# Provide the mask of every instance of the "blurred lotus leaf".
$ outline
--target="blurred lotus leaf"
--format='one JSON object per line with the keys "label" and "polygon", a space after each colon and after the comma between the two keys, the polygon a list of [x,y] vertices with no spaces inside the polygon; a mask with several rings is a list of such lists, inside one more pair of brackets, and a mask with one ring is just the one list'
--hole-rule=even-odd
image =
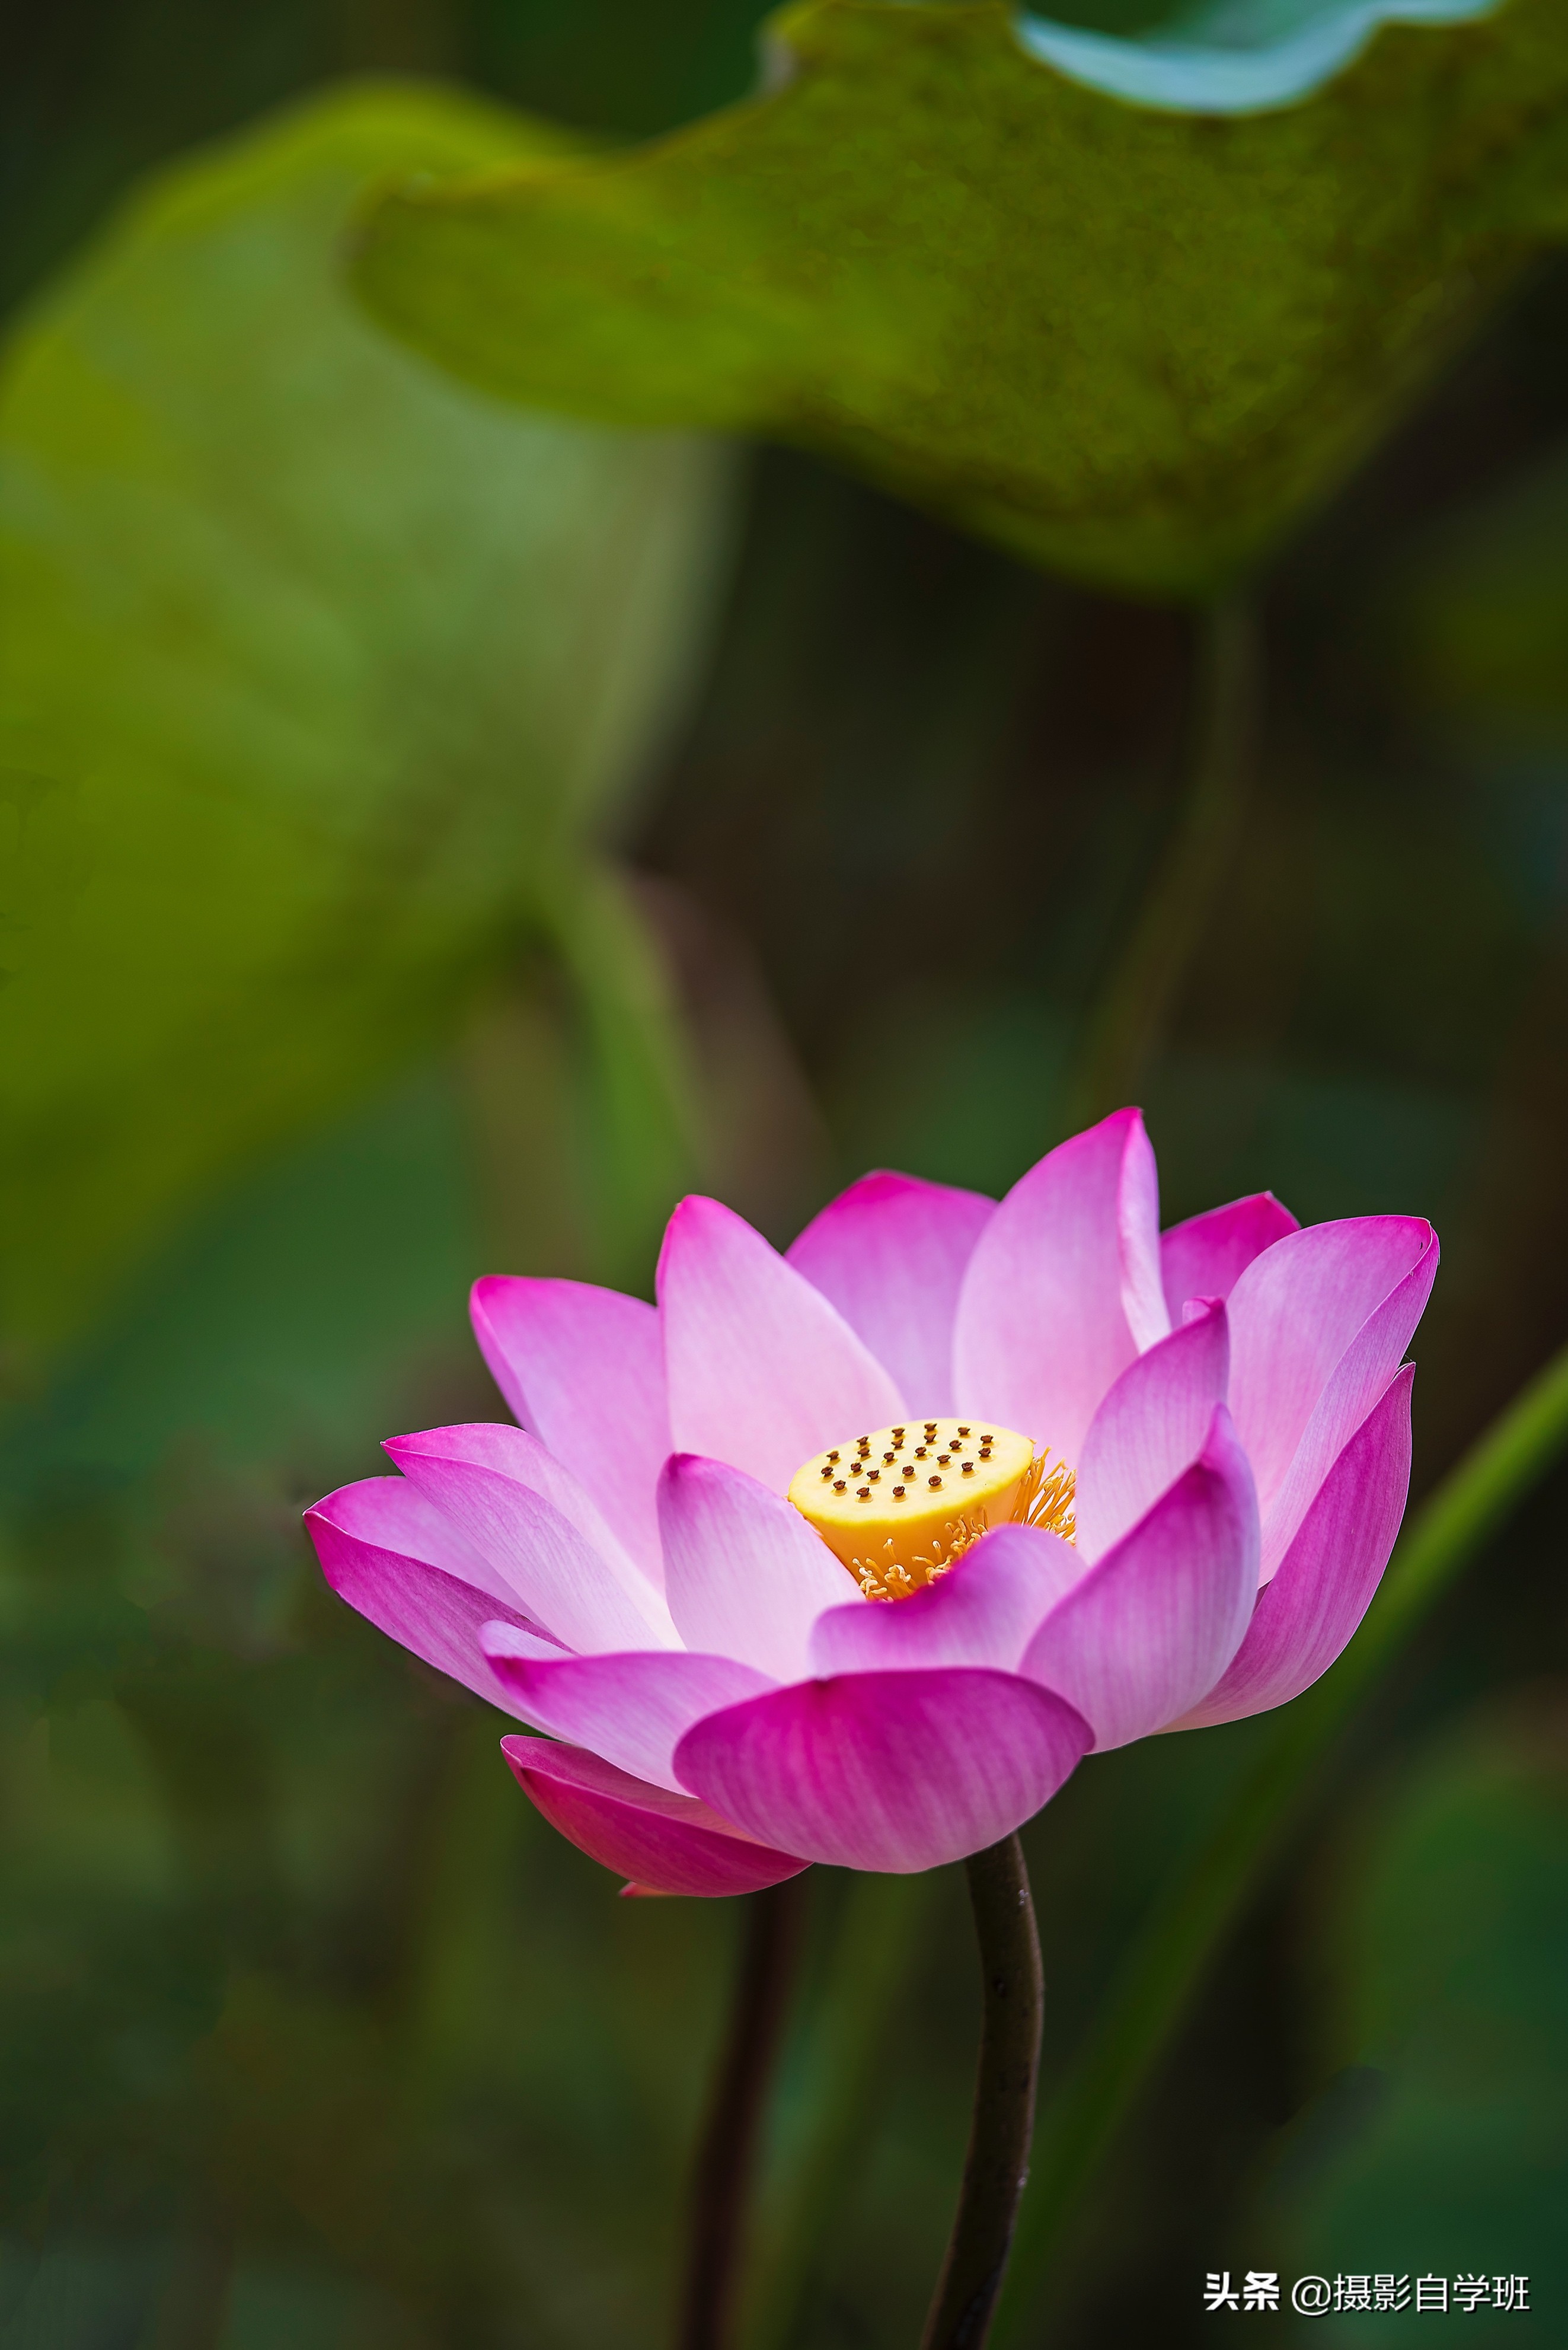
{"label": "blurred lotus leaf", "polygon": [[1064,16],[1024,14],[1019,20],[1019,36],[1029,51],[1072,77],[1135,103],[1199,114],[1251,112],[1289,104],[1314,91],[1358,55],[1386,22],[1440,23],[1485,16],[1499,0],[1068,0]]}
{"label": "blurred lotus leaf", "polygon": [[[1400,1776],[1376,1816],[1362,1825],[1343,1898],[1331,1901],[1327,1947],[1338,2010],[1330,2020],[1337,2053],[1352,2063],[1292,2133],[1272,2199],[1305,2266],[1332,2275],[1361,2259],[1397,2275],[1486,2273],[1487,2290],[1467,2330],[1484,2343],[1511,2338],[1521,2312],[1497,2294],[1495,2279],[1530,2278],[1532,2312],[1560,2305],[1568,2269],[1560,2221],[1568,2163],[1561,2100],[1568,2028],[1562,1993],[1563,1951],[1568,1927],[1568,1691],[1541,1684],[1501,1713],[1439,1741]],[[1320,2339],[1338,2343],[1424,2340],[1429,2314],[1331,2317]]]}
{"label": "blurred lotus leaf", "polygon": [[389,193],[366,222],[358,280],[379,317],[470,380],[519,399],[615,422],[759,432],[815,447],[1034,560],[1135,592],[1203,594],[1250,564],[1364,452],[1541,245],[1568,225],[1568,43],[1563,0],[1514,0],[1474,22],[1376,26],[1376,8],[1324,10],[1329,61],[1366,39],[1365,53],[1299,103],[1265,111],[1187,113],[1127,103],[1031,56],[1002,5],[809,0],[770,20],[767,93],[633,152],[527,164]]}
{"label": "blurred lotus leaf", "polygon": [[20,1348],[55,1340],[218,1178],[359,1093],[424,1046],[497,957],[530,931],[550,942],[606,1055],[609,1116],[639,1115],[642,1151],[670,1179],[680,1107],[651,955],[593,845],[654,754],[699,652],[724,535],[726,459],[708,445],[522,417],[453,383],[378,333],[340,286],[341,224],[369,182],[418,168],[450,172],[562,150],[562,140],[502,110],[432,88],[375,84],[330,94],[160,179],[22,324],[0,379],[0,1225],[7,1234],[0,1321]]}

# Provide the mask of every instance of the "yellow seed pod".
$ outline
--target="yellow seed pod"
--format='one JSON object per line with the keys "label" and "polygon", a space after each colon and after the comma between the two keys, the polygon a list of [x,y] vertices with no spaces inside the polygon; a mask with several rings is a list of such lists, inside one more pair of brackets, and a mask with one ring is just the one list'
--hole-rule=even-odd
{"label": "yellow seed pod", "polygon": [[805,1461],[792,1481],[787,1496],[872,1597],[900,1597],[929,1582],[984,1532],[1018,1517],[1034,1460],[1031,1440],[994,1424],[944,1419],[896,1424],[850,1440]]}

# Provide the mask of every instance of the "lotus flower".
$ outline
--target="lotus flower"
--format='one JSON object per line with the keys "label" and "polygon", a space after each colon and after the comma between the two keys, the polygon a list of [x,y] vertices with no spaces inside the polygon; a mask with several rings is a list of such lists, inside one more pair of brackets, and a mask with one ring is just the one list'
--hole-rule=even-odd
{"label": "lotus flower", "polygon": [[683,1200],[668,1225],[657,1304],[562,1279],[485,1278],[472,1294],[478,1342],[519,1425],[447,1426],[388,1442],[399,1475],[341,1488],[307,1514],[331,1586],[385,1632],[540,1733],[502,1741],[511,1768],[539,1810],[576,1844],[644,1890],[721,1896],[772,1884],[817,1861],[877,1871],[918,1871],[994,1844],[1041,1808],[1089,1751],[1255,1713],[1293,1699],[1330,1666],[1358,1625],[1389,1555],[1407,1495],[1412,1369],[1402,1361],[1437,1270],[1437,1237],[1420,1218],[1374,1217],[1303,1227],[1266,1192],[1158,1232],[1156,1163],[1138,1112],[1125,1109],[1049,1153],[1001,1201],[888,1172],[867,1175],[826,1206],[782,1257],[737,1215],[706,1197]]}

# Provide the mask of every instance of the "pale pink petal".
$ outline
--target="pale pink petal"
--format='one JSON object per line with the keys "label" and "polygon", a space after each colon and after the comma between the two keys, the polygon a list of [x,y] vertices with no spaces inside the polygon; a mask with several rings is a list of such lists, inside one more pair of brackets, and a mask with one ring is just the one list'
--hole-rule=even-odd
{"label": "pale pink petal", "polygon": [[782,1495],[798,1468],[815,1452],[898,1419],[904,1409],[896,1382],[820,1292],[741,1219],[714,1201],[693,1196],[681,1202],[668,1226],[659,1272],[673,1449],[731,1462]]}
{"label": "pale pink petal", "polygon": [[375,1547],[427,1563],[493,1595],[507,1616],[529,1616],[515,1587],[416,1486],[400,1475],[363,1480],[339,1489],[315,1507],[319,1511],[330,1509],[333,1523],[345,1532]]}
{"label": "pale pink petal", "polygon": [[801,1873],[807,1862],[740,1835],[701,1802],[671,1794],[624,1773],[596,1755],[543,1739],[508,1736],[501,1749],[524,1791],[546,1819],[582,1851],[628,1878],[641,1891],[713,1898],[754,1891]]}
{"label": "pale pink petal", "polygon": [[1095,1727],[1096,1750],[1105,1751],[1161,1729],[1189,1711],[1217,1681],[1245,1636],[1256,1586],[1259,1538],[1255,1497],[1246,1460],[1222,1406],[1216,1411],[1204,1451],[1128,1534],[1098,1562],[1046,1618],[1024,1655],[1023,1669],[1073,1703]]}
{"label": "pale pink petal", "polygon": [[814,1675],[952,1666],[985,1666],[1013,1671],[1042,1619],[1083,1570],[1073,1546],[1045,1529],[1009,1524],[985,1535],[939,1580],[899,1602],[832,1607],[816,1618],[809,1638],[810,1669]]}
{"label": "pale pink petal", "polygon": [[1131,1363],[1112,1387],[1090,1426],[1076,1469],[1076,1541],[1085,1565],[1099,1558],[1139,1521],[1204,1447],[1216,1407],[1226,1399],[1229,1350],[1226,1308],[1212,1299],[1196,1306],[1192,1317]]}
{"label": "pale pink petal", "polygon": [[653,1495],[659,1471],[671,1448],[665,1390],[663,1348],[657,1311],[644,1301],[607,1289],[562,1279],[492,1276],[475,1283],[470,1305],[477,1341],[508,1405],[592,1497],[630,1556],[657,1581],[662,1571]]}
{"label": "pale pink petal", "polygon": [[764,1675],[730,1659],[676,1651],[542,1659],[536,1643],[520,1639],[508,1625],[487,1626],[482,1645],[499,1681],[508,1693],[509,1710],[533,1727],[591,1751],[623,1770],[680,1794],[671,1763],[672,1749],[688,1728],[705,1714],[774,1685]]}
{"label": "pale pink petal", "polygon": [[479,1422],[421,1431],[417,1436],[391,1439],[383,1447],[396,1461],[410,1447],[421,1461],[441,1457],[487,1469],[535,1492],[567,1519],[588,1545],[600,1555],[616,1577],[645,1607],[649,1603],[645,1587],[648,1580],[609,1527],[588,1492],[533,1433],[506,1423]]}
{"label": "pale pink petal", "polygon": [[1073,1709],[1022,1678],[993,1670],[963,1668],[849,1674],[783,1688],[710,1715],[689,1731],[676,1750],[676,1768],[683,1782],[753,1833],[816,1860],[872,1871],[912,1873],[965,1856],[1009,1834],[1042,1806],[1067,1777],[1089,1742],[1090,1731]]}
{"label": "pale pink petal", "polygon": [[1130,1300],[1141,1333],[1152,1332],[1158,1282],[1158,1232],[1150,1153],[1138,1112],[1125,1109],[1062,1145],[1028,1172],[1001,1203],[979,1238],[962,1284],[955,1323],[955,1382],[959,1410],[997,1421],[1075,1461],[1095,1410],[1114,1380],[1140,1350],[1127,1313]]}
{"label": "pale pink petal", "polygon": [[1394,1546],[1407,1497],[1411,1454],[1410,1402],[1413,1367],[1399,1373],[1351,1439],[1323,1482],[1273,1580],[1259,1594],[1243,1643],[1216,1687],[1173,1728],[1190,1728],[1251,1715],[1285,1703],[1314,1682],[1342,1653],[1366,1612]]}
{"label": "pale pink petal", "polygon": [[1139,1111],[1123,1112],[1128,1122],[1116,1203],[1122,1303],[1133,1341],[1141,1351],[1169,1333],[1172,1320],[1164,1297],[1158,1213],[1158,1182],[1155,1155]]}
{"label": "pale pink petal", "polygon": [[594,1547],[563,1510],[524,1480],[537,1475],[539,1449],[524,1431],[498,1425],[477,1424],[423,1431],[389,1440],[384,1448],[405,1474],[506,1578],[524,1608],[570,1649],[585,1652],[680,1645],[660,1596],[616,1544],[607,1552]]}
{"label": "pale pink petal", "polygon": [[[424,1560],[383,1546],[353,1532],[356,1488],[349,1487],[329,1495],[306,1513],[306,1523],[327,1580],[335,1592],[381,1631],[433,1667],[509,1714],[517,1709],[482,1651],[481,1628],[494,1619],[498,1603],[493,1594]],[[520,1617],[512,1617],[508,1633],[518,1647],[559,1659],[563,1651],[531,1629]]]}
{"label": "pale pink petal", "polygon": [[685,1646],[695,1652],[739,1659],[774,1679],[790,1679],[805,1671],[809,1627],[823,1609],[844,1602],[868,1607],[850,1574],[790,1503],[755,1480],[721,1461],[680,1453],[668,1461],[659,1485],[659,1508],[666,1557],[666,1593],[675,1625]]}
{"label": "pale pink petal", "polygon": [[1167,1231],[1161,1237],[1162,1276],[1167,1303],[1173,1324],[1179,1321],[1182,1306],[1189,1297],[1228,1299],[1237,1279],[1255,1257],[1279,1240],[1300,1229],[1297,1219],[1269,1192],[1261,1192],[1198,1215]]}
{"label": "pale pink petal", "polygon": [[823,1294],[892,1375],[902,1393],[902,1409],[924,1418],[953,1413],[952,1328],[963,1272],[996,1203],[981,1194],[880,1170],[865,1176],[825,1207],[789,1248],[786,1259]]}
{"label": "pale pink petal", "polygon": [[[1417,1274],[1393,1320],[1413,1327],[1436,1266],[1436,1238],[1425,1219],[1389,1216],[1348,1220],[1309,1227],[1278,1240],[1241,1274],[1229,1301],[1231,1344],[1231,1404],[1241,1439],[1251,1461],[1262,1513],[1267,1519],[1320,1399],[1346,1349],[1384,1302]],[[1381,1390],[1381,1384],[1366,1396],[1362,1415]],[[1399,1359],[1397,1351],[1384,1374],[1383,1386]]]}
{"label": "pale pink petal", "polygon": [[1346,1348],[1320,1395],[1288,1471],[1263,1516],[1261,1573],[1265,1583],[1276,1572],[1334,1460],[1395,1377],[1428,1297],[1437,1269],[1438,1252],[1435,1236],[1419,1262],[1366,1321]]}

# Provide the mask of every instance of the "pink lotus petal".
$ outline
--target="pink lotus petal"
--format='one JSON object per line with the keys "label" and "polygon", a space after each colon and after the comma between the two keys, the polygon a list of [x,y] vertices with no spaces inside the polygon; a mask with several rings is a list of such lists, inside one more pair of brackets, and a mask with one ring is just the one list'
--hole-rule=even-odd
{"label": "pink lotus petal", "polygon": [[[327,1583],[338,1596],[383,1632],[428,1663],[507,1713],[516,1713],[516,1707],[483,1653],[480,1628],[495,1618],[498,1602],[493,1595],[423,1559],[385,1547],[354,1532],[357,1488],[349,1487],[329,1495],[306,1513],[306,1523]],[[508,1633],[518,1648],[559,1659],[562,1651],[513,1616]]]}
{"label": "pink lotus petal", "polygon": [[863,1177],[825,1207],[791,1244],[786,1259],[828,1299],[899,1386],[903,1409],[925,1418],[953,1413],[952,1328],[962,1275],[981,1230],[994,1211],[994,1202],[981,1194],[881,1170]]}
{"label": "pink lotus petal", "polygon": [[1397,1377],[1338,1456],[1307,1513],[1275,1576],[1258,1596],[1245,1638],[1216,1688],[1173,1728],[1197,1727],[1265,1711],[1299,1695],[1335,1662],[1361,1621],[1383,1574],[1398,1532],[1407,1496],[1411,1456],[1410,1393],[1415,1370],[1409,1367]]}
{"label": "pink lotus petal", "polygon": [[1002,1202],[979,1238],[962,1284],[955,1323],[955,1381],[960,1410],[996,1420],[1075,1461],[1101,1398],[1144,1345],[1168,1328],[1158,1278],[1158,1247],[1152,1159],[1139,1113],[1129,1108],[1058,1147],[1024,1176]]}
{"label": "pink lotus petal", "polygon": [[1014,1671],[1035,1629],[1056,1601],[1082,1573],[1083,1564],[1071,1545],[1044,1529],[1008,1524],[985,1535],[937,1582],[898,1602],[832,1607],[817,1617],[809,1636],[810,1669],[816,1677],[860,1671],[922,1669],[940,1666],[980,1666]]}
{"label": "pink lotus petal", "polygon": [[[573,1475],[532,1433],[506,1423],[478,1422],[421,1431],[417,1436],[389,1440],[382,1446],[396,1461],[410,1447],[422,1462],[440,1458],[483,1467],[533,1492],[562,1514],[643,1607],[649,1606],[646,1577],[607,1524],[596,1503]],[[661,1611],[656,1603],[652,1610],[656,1621]]]}
{"label": "pink lotus petal", "polygon": [[898,1420],[904,1408],[894,1380],[822,1294],[740,1218],[715,1201],[695,1196],[681,1201],[668,1227],[658,1274],[674,1450],[731,1462],[782,1495],[800,1465],[814,1454],[858,1433]]}
{"label": "pink lotus petal", "polygon": [[1252,1260],[1277,1241],[1300,1229],[1297,1219],[1269,1192],[1260,1192],[1198,1215],[1167,1231],[1161,1238],[1162,1275],[1166,1299],[1173,1325],[1179,1320],[1183,1305],[1189,1297],[1228,1299],[1236,1281]]}
{"label": "pink lotus petal", "polygon": [[805,1670],[809,1628],[823,1609],[843,1603],[868,1607],[847,1571],[791,1504],[744,1472],[701,1456],[679,1454],[667,1462],[659,1491],[659,1519],[666,1552],[666,1591],[673,1620],[688,1649],[740,1659],[774,1679],[791,1679]]}
{"label": "pink lotus petal", "polygon": [[1085,1565],[1098,1559],[1138,1522],[1204,1448],[1216,1407],[1226,1400],[1230,1342],[1225,1308],[1217,1299],[1196,1304],[1192,1317],[1131,1363],[1111,1388],[1087,1431],[1076,1472],[1076,1539]]}
{"label": "pink lotus petal", "polygon": [[774,1686],[764,1675],[729,1658],[666,1651],[541,1659],[536,1643],[519,1639],[508,1625],[487,1626],[482,1645],[498,1680],[508,1692],[510,1710],[536,1729],[590,1750],[621,1769],[680,1794],[684,1792],[672,1772],[673,1747],[694,1721],[710,1712]]}
{"label": "pink lotus petal", "polygon": [[662,1344],[657,1310],[639,1299],[599,1287],[561,1279],[491,1276],[474,1284],[470,1311],[479,1345],[509,1408],[594,1498],[617,1536],[642,1569],[658,1582],[662,1571],[654,1503],[657,1475],[670,1449]]}
{"label": "pink lotus petal", "polygon": [[715,1898],[753,1891],[802,1873],[806,1861],[744,1837],[701,1802],[671,1794],[624,1773],[594,1754],[541,1739],[508,1736],[501,1748],[521,1787],[546,1819],[581,1850],[648,1892]]}
{"label": "pink lotus petal", "polygon": [[1265,1583],[1275,1574],[1335,1459],[1394,1378],[1429,1295],[1438,1265],[1438,1249],[1435,1235],[1419,1262],[1369,1317],[1345,1351],[1319,1397],[1293,1459],[1263,1518],[1261,1573]]}
{"label": "pink lotus petal", "polygon": [[423,1431],[389,1440],[385,1448],[400,1468],[511,1584],[524,1607],[567,1648],[585,1652],[680,1645],[659,1594],[618,1546],[596,1548],[561,1508],[536,1490],[541,1448],[521,1430],[483,1423]]}
{"label": "pink lotus petal", "polygon": [[1259,1530],[1251,1472],[1223,1406],[1217,1409],[1203,1453],[1127,1535],[1102,1558],[1045,1619],[1024,1655],[1023,1670],[1075,1704],[1095,1728],[1096,1751],[1106,1751],[1164,1727],[1188,1711],[1219,1679],[1245,1635],[1256,1588]]}
{"label": "pink lotus petal", "polygon": [[1172,1321],[1164,1298],[1158,1214],[1158,1187],[1156,1159],[1139,1111],[1121,1112],[1127,1123],[1116,1205],[1122,1305],[1135,1345],[1141,1352],[1169,1333]]}
{"label": "pink lotus petal", "polygon": [[758,1835],[826,1863],[876,1871],[911,1873],[964,1856],[1006,1835],[1039,1809],[1071,1773],[1091,1736],[1074,1709],[1018,1677],[989,1669],[960,1669],[849,1674],[780,1689],[708,1716],[689,1731],[676,1750],[676,1767],[683,1782]]}
{"label": "pink lotus petal", "polygon": [[515,1587],[416,1486],[401,1476],[382,1476],[348,1484],[315,1505],[317,1512],[329,1509],[336,1526],[373,1547],[424,1562],[492,1594],[501,1604],[496,1613],[530,1617]]}
{"label": "pink lotus petal", "polygon": [[[1386,1300],[1425,1265],[1427,1287],[1436,1265],[1436,1239],[1425,1219],[1389,1216],[1356,1219],[1312,1226],[1283,1237],[1255,1259],[1238,1279],[1229,1302],[1231,1344],[1231,1405],[1256,1478],[1261,1509],[1267,1519],[1324,1388],[1353,1340]],[[1368,1409],[1380,1388],[1366,1397]],[[1395,1354],[1383,1382],[1398,1362]]]}

